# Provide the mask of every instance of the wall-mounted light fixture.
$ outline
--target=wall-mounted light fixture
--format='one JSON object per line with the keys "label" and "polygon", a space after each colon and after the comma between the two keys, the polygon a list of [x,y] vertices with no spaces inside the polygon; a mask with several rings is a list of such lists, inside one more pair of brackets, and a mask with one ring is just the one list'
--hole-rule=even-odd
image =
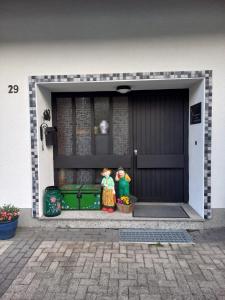
{"label": "wall-mounted light fixture", "polygon": [[42,143],[42,151],[44,151],[44,139],[47,147],[55,145],[56,141],[56,136],[57,128],[55,127],[49,127],[46,121],[50,121],[51,119],[51,114],[50,109],[45,109],[42,116],[43,120],[43,122],[40,126],[40,139]]}
{"label": "wall-mounted light fixture", "polygon": [[46,109],[45,111],[44,109],[43,116],[43,120],[46,121],[50,121],[51,120],[51,116],[50,109]]}
{"label": "wall-mounted light fixture", "polygon": [[116,91],[122,94],[125,94],[131,91],[131,87],[126,85],[120,85],[122,86],[118,86],[116,90],[118,90]]}

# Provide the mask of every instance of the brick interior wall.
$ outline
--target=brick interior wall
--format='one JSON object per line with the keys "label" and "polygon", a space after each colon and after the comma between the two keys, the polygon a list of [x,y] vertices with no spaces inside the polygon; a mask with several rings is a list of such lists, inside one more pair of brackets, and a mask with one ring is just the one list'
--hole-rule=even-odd
{"label": "brick interior wall", "polygon": [[[92,110],[90,98],[85,97],[75,98],[75,105],[76,107],[75,112],[76,118],[75,122],[76,126],[76,138],[75,136],[76,144],[76,155],[91,155],[92,153],[92,114],[91,110]],[[79,169],[76,173],[76,182],[79,184],[92,183],[93,179],[93,171],[89,169]]]}

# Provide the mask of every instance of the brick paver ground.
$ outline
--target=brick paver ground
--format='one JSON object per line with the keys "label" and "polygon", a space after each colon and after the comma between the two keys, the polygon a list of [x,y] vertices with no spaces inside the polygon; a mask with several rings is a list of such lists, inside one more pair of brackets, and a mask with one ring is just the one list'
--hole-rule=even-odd
{"label": "brick paver ground", "polygon": [[51,230],[29,229],[19,229],[15,238],[6,244],[0,242],[0,295],[2,300],[13,299],[61,299],[111,299],[138,299],[142,300],[155,299],[225,299],[225,228],[212,230],[191,232],[196,244],[192,245],[163,245],[129,244],[119,243],[117,230],[71,230],[61,229]]}

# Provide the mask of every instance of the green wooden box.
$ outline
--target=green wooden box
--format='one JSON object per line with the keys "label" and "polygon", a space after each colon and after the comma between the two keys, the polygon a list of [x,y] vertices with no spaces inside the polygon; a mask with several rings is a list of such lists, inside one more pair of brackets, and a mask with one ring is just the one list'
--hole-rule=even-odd
{"label": "green wooden box", "polygon": [[86,185],[68,184],[70,185],[65,185],[60,187],[60,190],[63,197],[62,204],[62,210],[100,210],[101,208],[101,186],[99,185]]}

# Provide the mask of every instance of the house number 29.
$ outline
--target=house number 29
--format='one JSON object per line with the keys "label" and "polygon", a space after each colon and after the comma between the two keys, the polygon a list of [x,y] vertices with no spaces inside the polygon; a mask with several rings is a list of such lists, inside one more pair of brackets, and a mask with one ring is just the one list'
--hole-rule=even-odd
{"label": "house number 29", "polygon": [[8,85],[8,93],[10,94],[14,93],[18,93],[19,90],[19,86],[17,85]]}

